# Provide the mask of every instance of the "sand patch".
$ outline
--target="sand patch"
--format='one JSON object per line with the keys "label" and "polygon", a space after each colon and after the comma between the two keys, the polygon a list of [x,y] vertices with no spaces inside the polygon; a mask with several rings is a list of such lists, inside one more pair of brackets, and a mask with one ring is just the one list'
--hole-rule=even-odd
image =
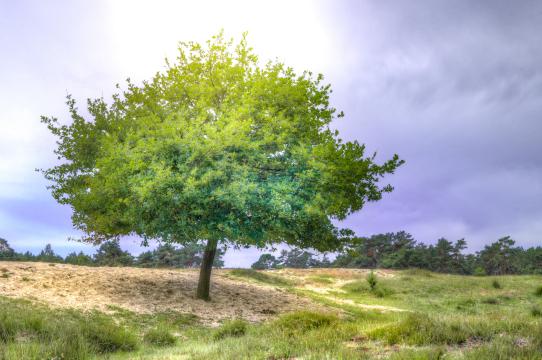
{"label": "sand patch", "polygon": [[166,311],[176,311],[195,314],[206,324],[217,325],[221,320],[240,317],[253,322],[262,321],[277,314],[303,309],[322,307],[308,299],[279,289],[225,277],[227,270],[213,270],[211,292],[212,300],[208,302],[195,299],[195,293],[197,285],[198,271],[194,269],[148,269],[125,267],[88,267],[63,264],[54,264],[26,262],[0,262],[0,266],[8,276],[0,278],[0,296],[4,296],[29,299],[56,307],[67,307],[85,310],[95,309],[107,311],[110,304],[139,313],[152,313]]}

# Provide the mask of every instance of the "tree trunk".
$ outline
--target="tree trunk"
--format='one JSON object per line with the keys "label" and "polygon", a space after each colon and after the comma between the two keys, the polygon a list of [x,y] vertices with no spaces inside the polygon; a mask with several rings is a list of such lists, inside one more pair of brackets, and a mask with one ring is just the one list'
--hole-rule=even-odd
{"label": "tree trunk", "polygon": [[197,291],[196,296],[198,299],[202,299],[208,301],[210,300],[209,291],[210,287],[211,273],[214,260],[217,248],[217,240],[208,240],[203,256],[201,265],[199,278]]}

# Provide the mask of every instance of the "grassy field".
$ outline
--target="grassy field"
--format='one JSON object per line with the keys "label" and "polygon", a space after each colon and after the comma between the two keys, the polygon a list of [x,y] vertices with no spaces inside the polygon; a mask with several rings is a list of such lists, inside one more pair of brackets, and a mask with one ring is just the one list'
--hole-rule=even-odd
{"label": "grassy field", "polygon": [[310,299],[326,310],[309,310],[275,314],[267,321],[255,323],[239,319],[225,320],[219,327],[211,327],[199,321],[197,315],[175,312],[141,314],[111,305],[107,312],[87,311],[53,308],[25,300],[0,297],[0,359],[493,359],[542,359],[542,276],[471,277],[437,274],[417,270],[377,272],[377,284],[372,290],[366,280],[367,272],[336,269],[319,269],[301,270],[285,269],[273,271],[229,270],[223,275],[248,284],[277,288],[285,294],[293,294]]}

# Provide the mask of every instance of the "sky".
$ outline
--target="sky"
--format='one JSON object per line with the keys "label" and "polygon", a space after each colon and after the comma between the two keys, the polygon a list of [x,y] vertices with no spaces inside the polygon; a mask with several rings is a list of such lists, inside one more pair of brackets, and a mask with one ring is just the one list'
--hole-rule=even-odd
{"label": "sky", "polygon": [[[542,1],[466,1],[462,0],[372,1],[176,1],[154,0],[78,1],[0,0],[0,233],[17,251],[38,251],[49,242],[60,255],[75,250],[93,253],[94,247],[67,239],[81,236],[71,225],[71,208],[57,204],[46,187],[47,183],[35,169],[55,165],[55,140],[39,121],[41,114],[66,119],[65,95],[72,94],[83,106],[85,99],[111,95],[128,76],[137,83],[166,68],[164,58],[174,59],[178,41],[203,41],[223,29],[226,35],[238,38],[244,30],[260,59],[278,59],[300,71],[306,69],[323,74],[333,88],[332,104],[347,115],[333,124],[345,140],[359,140],[382,161],[397,152],[407,163],[386,179],[396,190],[341,223],[360,235],[405,230],[421,242],[433,243],[442,236],[452,240],[466,238],[472,252],[508,234],[521,246],[542,246],[542,40]],[[226,266],[249,266],[260,254],[255,248],[227,252]],[[135,254],[142,251],[136,238],[122,240],[121,245]]]}

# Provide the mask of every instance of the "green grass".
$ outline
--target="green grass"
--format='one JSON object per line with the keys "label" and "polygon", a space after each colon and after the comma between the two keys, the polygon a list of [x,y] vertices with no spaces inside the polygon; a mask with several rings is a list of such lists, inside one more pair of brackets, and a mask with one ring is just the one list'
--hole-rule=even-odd
{"label": "green grass", "polygon": [[273,323],[273,326],[282,331],[287,333],[298,332],[303,333],[312,330],[333,325],[338,322],[337,316],[333,314],[327,314],[308,311],[300,311],[287,314],[282,316]]}
{"label": "green grass", "polygon": [[53,310],[43,306],[33,305],[26,301],[0,298],[0,359],[33,359],[56,358],[83,359],[89,358],[93,354],[102,354],[117,351],[134,351],[139,345],[137,337],[133,331],[117,324],[110,317],[96,312],[85,314],[74,311]]}
{"label": "green grass", "polygon": [[216,341],[228,337],[239,337],[245,335],[247,328],[247,322],[241,319],[234,319],[236,320],[231,320],[224,323],[214,332],[213,337]]}
{"label": "green grass", "polygon": [[314,276],[309,276],[308,279],[309,281],[320,284],[332,284],[335,282],[332,276],[328,275],[312,275]]}
{"label": "green grass", "polygon": [[286,279],[282,277],[277,276],[268,274],[264,272],[250,269],[234,269],[229,272],[230,275],[237,277],[249,279],[270,285],[279,286],[292,286],[293,282]]}
{"label": "green grass", "polygon": [[157,327],[149,329],[145,334],[144,337],[144,342],[157,346],[171,346],[175,344],[177,340],[175,336],[171,334],[170,330],[166,327]]}

